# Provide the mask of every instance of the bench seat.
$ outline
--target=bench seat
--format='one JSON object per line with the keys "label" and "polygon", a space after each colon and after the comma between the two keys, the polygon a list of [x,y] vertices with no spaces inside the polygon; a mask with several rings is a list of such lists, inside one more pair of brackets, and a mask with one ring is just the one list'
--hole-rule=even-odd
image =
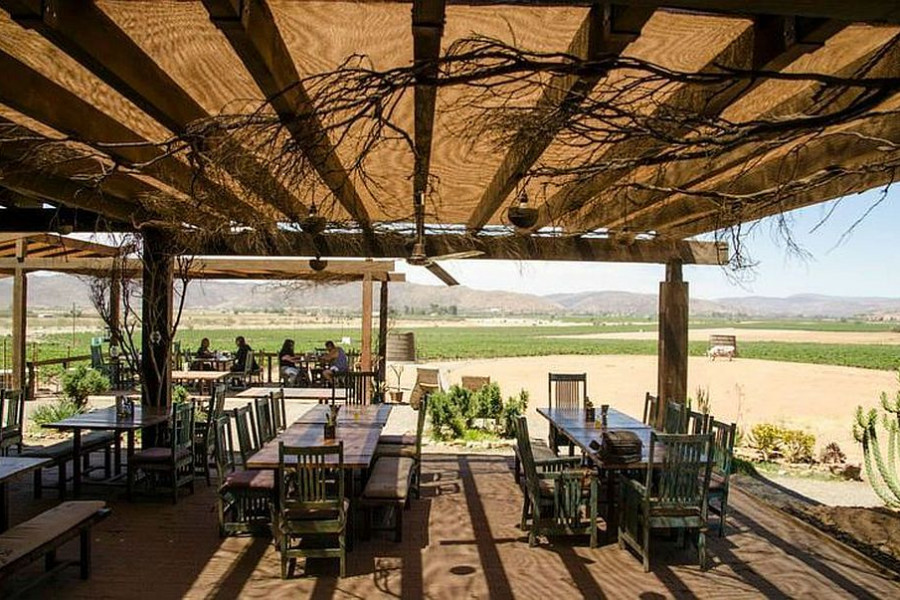
{"label": "bench seat", "polygon": [[[52,461],[52,465],[59,468],[58,487],[60,499],[64,499],[67,479],[66,472],[66,463],[74,458],[74,443],[71,438],[48,446],[30,449],[22,453],[23,457],[46,458]],[[107,478],[112,477],[112,458],[111,447],[116,444],[118,436],[114,431],[93,431],[81,436],[81,453],[85,464],[83,472],[87,472],[89,468],[89,453],[100,450],[105,450],[104,465],[104,473]],[[35,469],[34,474],[34,498],[40,498],[43,487],[42,469]]]}
{"label": "bench seat", "polygon": [[[402,511],[408,504],[411,485],[416,461],[412,458],[404,456],[382,456],[377,459],[368,479],[360,500],[361,506],[372,508],[385,507],[394,510],[394,526],[386,529],[394,531],[395,540],[399,542],[402,538]],[[372,531],[370,509],[367,521],[367,530]]]}
{"label": "bench seat", "polygon": [[56,548],[80,534],[80,573],[83,580],[90,576],[90,527],[108,516],[110,512],[103,501],[69,501],[52,508],[25,522],[15,526],[0,535],[0,580],[44,555],[47,570],[56,566],[55,554]]}

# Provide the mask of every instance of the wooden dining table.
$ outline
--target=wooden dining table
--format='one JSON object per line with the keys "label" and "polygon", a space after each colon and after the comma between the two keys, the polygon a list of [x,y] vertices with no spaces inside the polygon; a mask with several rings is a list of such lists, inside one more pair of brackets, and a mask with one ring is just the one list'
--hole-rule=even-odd
{"label": "wooden dining table", "polygon": [[[608,543],[617,532],[618,522],[618,514],[616,508],[615,486],[618,473],[624,470],[646,470],[649,466],[650,441],[653,428],[617,409],[609,407],[605,421],[602,417],[600,408],[596,407],[595,420],[589,422],[583,409],[538,408],[537,412],[549,421],[551,429],[560,432],[577,446],[596,467],[600,476],[605,478],[608,511],[606,535]],[[606,455],[599,450],[604,431],[630,430],[641,439],[641,460],[624,462]],[[662,459],[664,452],[657,451],[653,453],[655,462]]]}
{"label": "wooden dining table", "polygon": [[[128,468],[131,468],[130,460],[134,453],[135,443],[135,432],[143,428],[154,426],[167,422],[171,411],[171,407],[152,407],[136,404],[134,408],[134,414],[124,417],[119,417],[116,412],[116,407],[112,406],[83,413],[55,422],[43,425],[43,427],[65,431],[71,431],[73,435],[73,494],[77,497],[80,492],[82,479],[81,458],[81,430],[112,430],[118,435],[124,432],[127,438],[127,456],[129,460]],[[131,497],[131,487],[127,484],[127,495]],[[119,457],[114,462],[118,465]]]}
{"label": "wooden dining table", "polygon": [[35,458],[15,456],[0,456],[0,533],[9,529],[10,518],[9,481],[40,468],[47,466],[53,462],[48,458]]}

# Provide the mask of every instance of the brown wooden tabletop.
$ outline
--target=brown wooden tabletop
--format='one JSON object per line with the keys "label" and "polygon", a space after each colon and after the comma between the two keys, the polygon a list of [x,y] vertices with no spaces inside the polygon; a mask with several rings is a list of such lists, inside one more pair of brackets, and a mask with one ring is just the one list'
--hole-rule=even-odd
{"label": "brown wooden tabletop", "polygon": [[[391,406],[384,404],[375,404],[377,405],[341,406],[338,413],[338,424],[348,426],[385,427],[391,412]],[[311,424],[325,424],[329,409],[329,405],[315,405],[297,419],[294,423]]]}
{"label": "brown wooden tabletop", "polygon": [[330,401],[333,396],[335,400],[344,400],[346,397],[346,388],[300,387],[261,386],[259,387],[252,387],[242,391],[235,395],[235,397],[242,398],[258,398],[267,396],[270,393],[283,389],[285,397],[285,399],[296,400],[305,400]]}
{"label": "brown wooden tabletop", "polygon": [[171,371],[172,381],[204,381],[213,382],[226,379],[231,373],[227,371],[184,370],[186,371]]}
{"label": "brown wooden tabletop", "polygon": [[274,440],[266,444],[256,453],[248,459],[247,469],[278,469],[279,464],[278,442],[282,441],[289,446],[316,446],[335,445],[342,440],[344,444],[344,469],[366,469],[371,465],[381,431],[381,427],[365,427],[338,425],[336,429],[336,436],[334,440],[324,440],[324,425],[316,423],[295,423],[289,427]]}
{"label": "brown wooden tabletop", "polygon": [[10,507],[8,482],[12,479],[39,468],[52,464],[52,460],[47,458],[13,457],[0,456],[0,532],[6,531],[9,526],[9,511]]}
{"label": "brown wooden tabletop", "polygon": [[[653,428],[622,412],[610,407],[607,414],[606,426],[604,426],[600,413],[600,408],[596,407],[596,421],[586,421],[584,410],[577,410],[538,408],[536,412],[547,418],[553,428],[562,433],[577,446],[600,468],[613,470],[646,468],[649,457],[650,434]],[[615,462],[602,456],[600,452],[591,446],[592,441],[600,444],[604,431],[627,430],[636,434],[642,441],[642,454],[640,462]],[[662,452],[657,452],[655,456],[662,457]]]}
{"label": "brown wooden tabletop", "polygon": [[97,430],[112,430],[121,431],[134,430],[159,424],[167,421],[170,413],[170,407],[146,407],[136,404],[134,415],[120,418],[116,414],[115,406],[94,410],[80,414],[55,422],[43,425],[43,427],[64,430],[86,429]]}

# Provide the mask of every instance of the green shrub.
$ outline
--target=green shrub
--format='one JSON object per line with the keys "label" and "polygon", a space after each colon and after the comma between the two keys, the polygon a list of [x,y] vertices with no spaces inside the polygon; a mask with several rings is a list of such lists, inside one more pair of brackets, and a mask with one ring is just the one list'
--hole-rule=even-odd
{"label": "green shrub", "polygon": [[452,386],[447,392],[438,392],[430,395],[428,407],[434,437],[438,439],[464,439],[471,440],[484,438],[486,434],[513,437],[516,418],[525,412],[528,402],[528,391],[522,390],[517,397],[510,397],[504,404],[499,386],[493,382],[474,393],[457,385]]}
{"label": "green shrub", "polygon": [[448,392],[435,392],[430,395],[428,403],[428,409],[431,420],[434,438],[442,439],[462,437],[467,429],[466,419],[463,415],[462,407],[459,401],[460,396],[453,393],[452,389]]}
{"label": "green shrub", "polygon": [[111,389],[110,380],[98,371],[82,365],[63,375],[62,390],[64,397],[72,401],[82,410],[85,406],[89,395],[103,393]]}
{"label": "green shrub", "polygon": [[748,440],[748,445],[758,452],[760,459],[767,462],[777,457],[783,457],[788,463],[812,462],[815,442],[815,436],[800,430],[794,430],[767,423],[753,425]]}
{"label": "green shrub", "polygon": [[32,413],[31,419],[37,427],[41,427],[46,424],[51,423],[65,419],[80,413],[81,409],[78,404],[71,400],[65,398],[61,398],[52,404],[44,404],[37,407]]}
{"label": "green shrub", "polygon": [[517,397],[515,396],[509,398],[503,407],[501,421],[501,429],[500,434],[506,438],[514,438],[517,418],[521,415],[525,414],[528,404],[529,398],[528,390],[522,389]]}
{"label": "green shrub", "polygon": [[187,402],[189,398],[190,394],[187,388],[181,385],[177,385],[173,387],[172,400],[173,404],[178,404]]}
{"label": "green shrub", "polygon": [[473,395],[473,407],[475,410],[475,418],[499,420],[503,413],[504,405],[499,385],[494,382],[484,386]]}

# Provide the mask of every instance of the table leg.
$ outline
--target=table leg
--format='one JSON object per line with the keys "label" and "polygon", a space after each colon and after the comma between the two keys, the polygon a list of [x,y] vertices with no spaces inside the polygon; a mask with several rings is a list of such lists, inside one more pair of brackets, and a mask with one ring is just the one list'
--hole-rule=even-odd
{"label": "table leg", "polygon": [[4,532],[8,529],[10,516],[9,490],[8,483],[4,481],[5,482],[0,482],[0,532]]}
{"label": "table leg", "polygon": [[116,429],[114,440],[114,472],[116,476],[120,475],[122,471],[121,444],[121,432]]}
{"label": "table leg", "polygon": [[607,519],[606,542],[608,544],[617,540],[618,534],[618,514],[615,501],[616,497],[614,486],[616,479],[614,469],[606,469],[607,507]]}
{"label": "table leg", "polygon": [[358,507],[355,490],[355,470],[348,468],[345,472],[345,485],[349,484],[349,502],[350,500],[349,513],[347,516],[347,531],[345,534],[347,551],[352,551],[354,546],[354,539],[356,535],[356,517],[355,512]]}
{"label": "table leg", "polygon": [[81,432],[80,428],[73,428],[73,495],[76,499],[80,495],[82,471],[81,450]]}
{"label": "table leg", "polygon": [[135,440],[135,432],[132,428],[127,431],[127,463],[126,467],[128,471],[127,475],[126,490],[126,495],[129,501],[132,499],[133,483],[134,476],[133,469],[133,462],[132,460],[134,452]]}

